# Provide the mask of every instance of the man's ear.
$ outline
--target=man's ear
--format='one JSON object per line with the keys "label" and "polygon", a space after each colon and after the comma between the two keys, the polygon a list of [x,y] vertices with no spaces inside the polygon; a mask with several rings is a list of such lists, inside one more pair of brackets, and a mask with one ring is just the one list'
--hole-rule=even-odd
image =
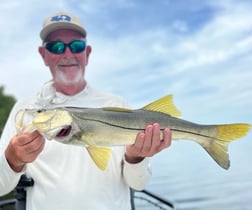
{"label": "man's ear", "polygon": [[43,60],[45,65],[48,66],[48,63],[45,55],[46,51],[45,53],[45,48],[41,46],[38,48],[38,50]]}
{"label": "man's ear", "polygon": [[86,65],[88,64],[90,53],[91,55],[92,49],[90,45],[89,44],[86,49]]}

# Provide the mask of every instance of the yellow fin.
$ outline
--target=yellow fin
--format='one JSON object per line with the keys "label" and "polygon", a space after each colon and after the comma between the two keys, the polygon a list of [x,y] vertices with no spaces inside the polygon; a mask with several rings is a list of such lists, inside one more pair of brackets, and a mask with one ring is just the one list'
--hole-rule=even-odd
{"label": "yellow fin", "polygon": [[212,138],[212,140],[208,142],[210,143],[208,144],[202,145],[213,159],[222,167],[225,169],[229,169],[230,163],[228,151],[228,146],[229,142],[242,137],[246,135],[249,131],[251,129],[251,125],[250,124],[242,123],[238,123],[236,124],[217,125],[217,133],[216,138]]}
{"label": "yellow fin", "polygon": [[230,167],[230,163],[228,151],[228,142],[221,141],[213,139],[212,143],[210,145],[206,146],[207,145],[202,145],[204,148],[209,154],[222,168],[227,169]]}
{"label": "yellow fin", "polygon": [[133,112],[131,111],[133,110],[124,108],[116,107],[103,107],[105,108],[101,108],[105,111],[110,111],[125,112]]}
{"label": "yellow fin", "polygon": [[238,124],[234,124],[218,125],[217,128],[217,134],[216,138],[221,140],[229,142],[230,141],[240,138],[244,136],[248,133],[251,128],[251,126],[250,124],[242,123],[236,123]]}
{"label": "yellow fin", "polygon": [[87,150],[92,159],[99,169],[104,170],[105,170],[107,166],[111,155],[111,151],[110,148],[102,147],[89,146],[88,145]]}
{"label": "yellow fin", "polygon": [[153,102],[142,108],[142,109],[146,110],[151,111],[161,112],[172,116],[177,117],[181,116],[181,114],[179,110],[177,109],[173,103],[173,96],[171,95],[167,95]]}

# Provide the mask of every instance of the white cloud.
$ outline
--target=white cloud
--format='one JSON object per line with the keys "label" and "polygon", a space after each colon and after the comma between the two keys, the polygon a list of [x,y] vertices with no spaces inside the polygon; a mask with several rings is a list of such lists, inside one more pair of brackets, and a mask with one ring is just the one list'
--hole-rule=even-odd
{"label": "white cloud", "polygon": [[[223,11],[201,30],[196,33],[180,39],[173,43],[169,40],[177,39],[171,33],[165,29],[160,29],[160,31],[151,32],[147,30],[133,36],[126,36],[122,39],[116,40],[112,43],[110,41],[98,57],[102,57],[102,54],[106,54],[105,58],[106,62],[98,69],[103,69],[106,65],[109,69],[101,74],[103,79],[107,75],[111,76],[116,73],[117,77],[113,79],[109,78],[112,84],[116,84],[113,89],[116,90],[130,98],[137,105],[142,104],[141,101],[147,101],[158,97],[166,92],[173,92],[178,95],[178,99],[184,102],[183,108],[190,117],[203,118],[211,112],[210,110],[216,114],[210,116],[211,119],[220,117],[229,120],[243,118],[250,119],[247,114],[251,106],[249,99],[252,93],[251,73],[251,33],[252,25],[251,21],[252,16],[246,5],[242,7],[234,5]],[[128,71],[128,78],[122,78],[122,75],[126,75],[125,71]],[[104,80],[101,84],[105,86],[108,81]],[[202,102],[206,102],[206,106],[201,106]],[[109,46],[116,46],[111,49],[109,51]],[[127,46],[130,42],[132,46]],[[160,64],[155,66],[155,62]]]}
{"label": "white cloud", "polygon": [[[87,76],[89,80],[100,88],[118,93],[127,98],[134,107],[140,106],[169,92],[175,94],[175,99],[187,115],[193,115],[194,111],[202,101],[216,101],[216,103],[210,103],[200,109],[198,115],[206,114],[208,110],[224,109],[230,102],[233,108],[242,106],[244,114],[251,104],[245,97],[251,97],[250,73],[251,69],[251,47],[252,38],[251,34],[252,27],[250,7],[246,4],[227,1],[214,2],[216,10],[213,17],[206,21],[203,26],[191,32],[190,26],[180,18],[174,18],[174,22],[164,28],[161,24],[152,28],[146,28],[136,33],[131,32],[114,36],[108,34],[100,33],[101,29],[94,26],[88,36],[89,41],[92,45],[93,51],[87,71]],[[49,70],[45,68],[37,51],[37,46],[41,43],[38,34],[44,17],[59,9],[69,10],[84,18],[83,22],[90,26],[97,17],[98,13],[106,12],[109,16],[111,1],[86,1],[82,3],[75,1],[57,1],[53,4],[37,1],[32,8],[20,9],[24,6],[18,0],[3,4],[1,17],[10,22],[2,21],[0,25],[5,31],[0,43],[1,48],[6,50],[1,52],[2,62],[2,69],[0,75],[2,82],[6,87],[7,91],[13,93],[19,98],[30,95],[40,87],[41,83],[50,78]],[[125,5],[125,1],[117,1],[113,6],[114,10],[118,7],[132,7],[136,9],[138,5],[133,4]],[[119,18],[103,24],[119,24]],[[29,79],[31,88],[25,85]],[[173,31],[174,27],[180,30]],[[13,12],[7,12],[7,8]],[[141,18],[135,21],[141,22]]]}

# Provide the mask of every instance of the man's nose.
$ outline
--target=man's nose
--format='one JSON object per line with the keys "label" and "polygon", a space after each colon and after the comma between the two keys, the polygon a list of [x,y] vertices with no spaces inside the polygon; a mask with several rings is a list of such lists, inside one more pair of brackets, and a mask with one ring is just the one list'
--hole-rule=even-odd
{"label": "man's nose", "polygon": [[69,47],[67,46],[64,53],[64,57],[73,57],[72,53]]}

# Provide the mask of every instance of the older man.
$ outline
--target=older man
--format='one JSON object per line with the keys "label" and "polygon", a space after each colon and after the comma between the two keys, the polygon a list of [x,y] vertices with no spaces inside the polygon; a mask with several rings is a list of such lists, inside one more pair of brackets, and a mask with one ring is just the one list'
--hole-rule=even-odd
{"label": "older man", "polygon": [[160,140],[160,129],[158,124],[147,125],[145,131],[140,132],[136,137],[135,143],[126,147],[112,147],[112,156],[105,171],[99,170],[90,158],[84,148],[61,144],[55,141],[48,141],[37,131],[16,134],[15,123],[15,116],[18,110],[26,108],[50,108],[62,106],[91,107],[95,108],[109,106],[126,107],[126,103],[121,97],[97,91],[85,80],[85,73],[91,51],[91,46],[87,44],[86,31],[78,18],[71,14],[60,11],[46,18],[40,33],[43,44],[39,48],[39,52],[45,64],[50,70],[53,79],[46,82],[36,96],[31,99],[20,101],[15,105],[6,124],[0,143],[0,195],[6,194],[16,186],[20,177],[24,173],[35,180],[35,186],[27,190],[27,210],[67,210],[71,209],[78,210],[113,210],[130,210],[130,200],[129,187],[139,190],[143,189],[148,181],[151,173],[148,158],[154,155],[170,145],[171,141],[171,133],[168,128],[163,131],[163,140]]}

